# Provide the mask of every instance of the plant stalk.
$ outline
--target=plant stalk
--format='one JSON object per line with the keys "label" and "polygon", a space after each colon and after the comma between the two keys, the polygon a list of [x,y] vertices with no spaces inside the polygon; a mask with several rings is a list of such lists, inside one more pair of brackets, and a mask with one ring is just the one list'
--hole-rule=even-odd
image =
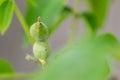
{"label": "plant stalk", "polygon": [[[74,15],[72,23],[70,29],[70,35],[68,41],[68,43],[74,42],[73,41],[75,38],[77,29],[78,17],[77,15]],[[74,5],[74,6],[73,10],[75,14],[79,13],[79,4],[80,0],[75,0]]]}
{"label": "plant stalk", "polygon": [[14,5],[14,9],[17,16],[21,24],[23,29],[31,43],[33,44],[34,43],[34,39],[30,36],[29,28],[26,22],[19,9],[16,4],[15,2]]}
{"label": "plant stalk", "polygon": [[13,74],[9,73],[7,74],[0,74],[0,79],[4,79],[15,78],[29,78],[34,76],[34,74],[24,73],[16,73],[18,74],[11,73]]}

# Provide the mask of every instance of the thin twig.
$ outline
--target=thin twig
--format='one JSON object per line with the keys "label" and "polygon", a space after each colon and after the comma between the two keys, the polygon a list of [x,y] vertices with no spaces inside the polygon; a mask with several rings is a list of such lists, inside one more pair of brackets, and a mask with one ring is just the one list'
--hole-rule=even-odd
{"label": "thin twig", "polygon": [[31,73],[33,74],[27,73],[8,73],[4,74],[0,74],[0,79],[6,78],[4,79],[15,78],[29,78],[34,76],[36,74]]}
{"label": "thin twig", "polygon": [[23,29],[31,43],[33,44],[34,43],[34,39],[30,36],[29,28],[26,22],[19,9],[16,4],[15,2],[14,5],[14,9],[17,16],[21,24]]}
{"label": "thin twig", "polygon": [[[74,15],[72,23],[70,30],[70,35],[68,41],[69,39],[68,43],[71,43],[74,39],[76,34],[77,28],[77,26],[78,16]],[[73,8],[74,12],[74,13],[78,13],[79,11],[79,4],[80,0],[75,0],[74,5],[74,10]]]}

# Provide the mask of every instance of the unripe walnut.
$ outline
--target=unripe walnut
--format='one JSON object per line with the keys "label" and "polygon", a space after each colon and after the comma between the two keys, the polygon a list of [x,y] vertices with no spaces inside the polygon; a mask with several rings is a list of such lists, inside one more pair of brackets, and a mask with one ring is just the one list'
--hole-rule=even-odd
{"label": "unripe walnut", "polygon": [[33,47],[33,51],[34,55],[37,59],[46,60],[49,55],[50,51],[49,46],[47,42],[42,42],[38,41],[34,43]]}
{"label": "unripe walnut", "polygon": [[48,39],[48,29],[44,23],[41,22],[37,22],[33,24],[30,28],[30,32],[31,36],[35,39],[35,41],[43,40],[43,41]]}
{"label": "unripe walnut", "polygon": [[33,38],[35,41],[34,45],[33,46],[33,52],[36,59],[39,60],[42,65],[45,65],[47,57],[49,56],[50,51],[49,46],[47,41],[48,39],[48,34],[49,36],[48,31],[48,29],[44,23],[40,22],[40,18],[38,18],[38,22],[34,23],[31,27],[30,29],[30,33]]}

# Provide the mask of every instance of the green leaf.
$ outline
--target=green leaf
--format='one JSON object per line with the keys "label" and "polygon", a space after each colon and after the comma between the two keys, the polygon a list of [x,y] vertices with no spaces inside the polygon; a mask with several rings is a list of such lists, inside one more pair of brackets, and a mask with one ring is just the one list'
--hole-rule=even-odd
{"label": "green leaf", "polygon": [[6,1],[4,0],[0,0],[0,5]]}
{"label": "green leaf", "polygon": [[[112,47],[113,48],[118,46],[119,45],[119,41],[117,40],[115,36],[109,33],[104,34],[100,35],[97,39],[97,41],[100,47],[100,44],[101,46],[110,47],[108,48]],[[102,43],[103,44],[101,44],[101,43]]]}
{"label": "green leaf", "polygon": [[[13,74],[14,72],[12,66],[8,63],[9,62],[3,59],[0,58],[0,79],[3,80],[5,79],[5,80],[13,80],[13,78],[6,78],[7,76],[6,75],[8,75],[8,74]],[[2,78],[2,79],[1,78]]]}
{"label": "green leaf", "polygon": [[10,64],[5,60],[0,58],[0,74],[9,73],[13,72],[13,70]]}
{"label": "green leaf", "polygon": [[88,0],[90,5],[91,11],[92,12],[88,12],[88,13],[84,15],[84,17],[88,23],[89,23],[91,28],[94,30],[92,31],[96,31],[98,28],[102,27],[105,21],[107,14],[107,13],[109,9],[110,4],[109,6],[110,0],[98,0],[100,1],[96,0]]}
{"label": "green leaf", "polygon": [[35,0],[25,0],[32,6],[36,6]]}
{"label": "green leaf", "polygon": [[11,22],[11,21],[13,14],[13,9],[14,7],[13,0],[7,0],[1,5],[0,6],[0,31],[3,35],[8,28]]}
{"label": "green leaf", "polygon": [[106,16],[107,10],[108,12],[110,0],[99,0],[101,1],[95,0],[90,0],[90,4],[92,8],[93,12],[94,12],[98,19],[98,23],[99,21],[98,25],[101,26]]}
{"label": "green leaf", "polygon": [[91,39],[86,38],[82,40],[80,40],[74,44],[72,45],[67,46],[66,48],[58,52],[56,56],[51,60],[45,68],[43,72],[42,70],[33,80],[50,80],[48,79],[55,80],[107,80],[109,73],[110,73],[109,69],[108,60],[107,62],[107,58],[110,54],[112,50],[113,53],[119,42],[117,40],[113,35],[107,33],[102,35],[95,37]]}
{"label": "green leaf", "polygon": [[[97,44],[107,50],[108,51],[110,51],[107,53],[110,53],[108,54],[114,57],[114,58],[120,60],[120,42],[111,34],[105,34],[100,36],[99,35],[98,42],[100,44]],[[102,42],[102,46],[101,44]]]}
{"label": "green leaf", "polygon": [[95,32],[97,28],[98,24],[96,16],[92,13],[88,12],[85,12],[81,14],[81,18],[82,16],[86,22],[87,26],[91,28],[93,32]]}

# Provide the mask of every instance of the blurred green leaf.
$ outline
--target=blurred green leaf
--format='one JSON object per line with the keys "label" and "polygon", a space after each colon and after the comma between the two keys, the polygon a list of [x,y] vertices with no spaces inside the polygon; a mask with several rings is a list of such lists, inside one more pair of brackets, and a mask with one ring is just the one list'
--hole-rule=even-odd
{"label": "blurred green leaf", "polygon": [[[9,74],[13,74],[13,69],[12,66],[6,60],[0,58],[0,78],[1,78],[1,75],[8,74],[9,73]],[[8,80],[13,80],[12,78],[9,78]],[[6,80],[7,80],[7,79]]]}
{"label": "blurred green leaf", "polygon": [[36,5],[35,0],[26,0],[31,6],[35,6]]}
{"label": "blurred green leaf", "polygon": [[[97,39],[97,43],[98,41],[99,46],[102,46],[110,48],[111,47],[113,48],[116,47],[114,48],[118,47],[119,44],[120,46],[119,42],[114,35],[107,33],[105,34],[100,35]],[[102,43],[102,44],[101,45],[101,43]]]}
{"label": "blurred green leaf", "polygon": [[[110,51],[108,53],[111,53],[111,54],[108,54],[112,56],[116,59],[120,60],[120,42],[112,34],[104,34],[104,35],[99,36],[98,41],[99,44],[98,45],[104,48],[104,49],[106,49],[107,51]],[[102,42],[100,43],[100,42]],[[102,43],[102,45],[101,44]],[[99,41],[100,41],[100,42]]]}
{"label": "blurred green leaf", "polygon": [[6,1],[4,0],[0,0],[0,5]]}
{"label": "blurred green leaf", "polygon": [[105,50],[106,52],[109,56],[113,56],[115,58],[120,60],[120,42],[115,38],[116,37],[111,34],[103,34],[105,35],[101,35],[97,38],[97,42],[96,46],[99,45],[99,47],[103,47],[102,48],[103,53]]}
{"label": "blurred green leaf", "polygon": [[13,70],[10,64],[6,61],[2,59],[0,59],[0,74],[9,73],[13,72]]}
{"label": "blurred green leaf", "polygon": [[80,16],[84,18],[87,23],[86,23],[88,26],[89,28],[90,26],[93,31],[94,33],[96,31],[98,23],[97,24],[97,19],[95,15],[89,12],[85,12],[80,15]]}
{"label": "blurred green leaf", "polygon": [[[107,60],[107,56],[111,55],[107,53],[111,53],[111,51],[115,51],[115,49],[117,46],[119,42],[117,40],[113,35],[109,34],[104,34],[94,38],[88,40],[84,39],[70,46],[70,45],[61,51],[56,54],[58,55],[54,57],[48,64],[44,70],[45,71],[41,71],[33,80],[50,80],[48,79],[55,80],[107,80],[108,76],[110,72],[109,70],[109,66]],[[120,50],[119,51],[120,53]]]}
{"label": "blurred green leaf", "polygon": [[3,35],[8,28],[10,24],[12,18],[14,5],[13,2],[13,0],[7,0],[1,5],[0,6],[0,31]]}
{"label": "blurred green leaf", "polygon": [[88,0],[90,1],[90,5],[91,5],[93,11],[97,17],[99,23],[98,24],[99,27],[102,25],[104,20],[106,16],[107,10],[108,12],[110,0],[99,0],[101,1],[95,0]]}
{"label": "blurred green leaf", "polygon": [[92,31],[96,31],[98,28],[102,27],[105,21],[107,15],[108,9],[109,11],[109,6],[110,0],[98,0],[100,1],[96,0],[88,0],[92,11],[87,13],[88,14],[84,14],[84,17],[86,20],[90,25],[90,27],[94,30]]}

